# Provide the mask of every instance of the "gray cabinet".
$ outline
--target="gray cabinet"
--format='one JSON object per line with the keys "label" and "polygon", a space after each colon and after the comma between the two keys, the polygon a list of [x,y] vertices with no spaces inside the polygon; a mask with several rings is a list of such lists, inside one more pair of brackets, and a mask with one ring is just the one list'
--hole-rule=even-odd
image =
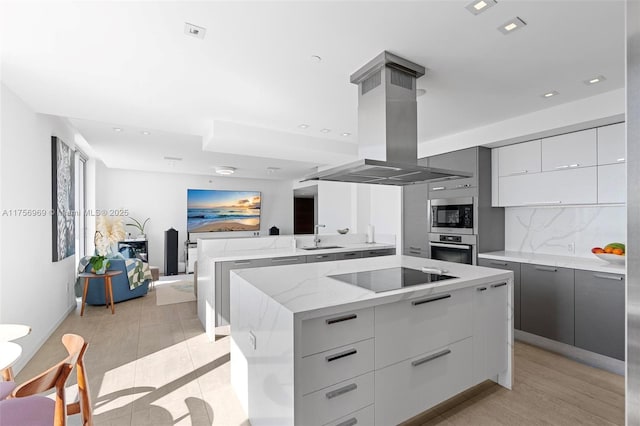
{"label": "gray cabinet", "polygon": [[478,266],[481,266],[512,271],[514,274],[514,328],[520,330],[521,326],[521,264],[517,262],[487,259],[478,259]]}
{"label": "gray cabinet", "polygon": [[474,147],[465,149],[441,154],[429,157],[427,163],[429,167],[472,173],[473,177],[446,181],[430,183],[429,186],[430,198],[439,198],[437,191],[459,190],[467,188],[474,188],[478,186],[478,177],[477,173],[478,165],[478,151],[477,147]]}
{"label": "gray cabinet", "polygon": [[307,255],[306,258],[306,262],[309,263],[320,262],[333,261],[338,259],[336,259],[336,255],[335,253],[331,253],[329,254],[325,254]]}
{"label": "gray cabinet", "polygon": [[347,252],[337,253],[336,256],[336,260],[345,260],[363,258],[363,252],[361,251],[350,251],[352,252]]}
{"label": "gray cabinet", "polygon": [[395,249],[391,248],[387,248],[389,249],[381,249],[367,250],[363,252],[363,257],[371,257],[384,256],[395,255]]}
{"label": "gray cabinet", "polygon": [[306,259],[305,256],[290,256],[288,257],[282,257],[267,259],[265,258],[267,265],[260,265],[263,266],[273,266],[286,265],[295,264],[306,263]]}
{"label": "gray cabinet", "polygon": [[215,301],[217,321],[216,326],[228,325],[230,317],[230,271],[237,269],[253,268],[270,265],[270,259],[254,259],[252,260],[242,260],[222,262],[216,264],[216,282],[221,284],[216,287]]}
{"label": "gray cabinet", "polygon": [[403,255],[429,258],[428,245],[428,226],[427,195],[428,191],[427,184],[416,184],[403,187]]}
{"label": "gray cabinet", "polygon": [[575,270],[575,346],[594,352],[621,360],[625,360],[625,277],[621,275],[589,271]]}
{"label": "gray cabinet", "polygon": [[521,264],[521,330],[571,345],[574,345],[574,270],[565,268],[526,264]]}

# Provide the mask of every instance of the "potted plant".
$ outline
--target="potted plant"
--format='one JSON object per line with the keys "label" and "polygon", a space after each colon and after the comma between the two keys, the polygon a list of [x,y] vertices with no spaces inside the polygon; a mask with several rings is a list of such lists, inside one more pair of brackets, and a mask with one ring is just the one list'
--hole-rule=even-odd
{"label": "potted plant", "polygon": [[100,255],[95,255],[90,258],[89,262],[92,268],[92,272],[96,274],[105,274],[106,270],[110,265],[110,260],[106,256]]}
{"label": "potted plant", "polygon": [[146,239],[146,235],[144,230],[147,223],[150,219],[150,218],[145,219],[142,223],[134,218],[129,218],[135,223],[127,223],[127,226],[132,226],[138,229],[139,231],[139,238]]}

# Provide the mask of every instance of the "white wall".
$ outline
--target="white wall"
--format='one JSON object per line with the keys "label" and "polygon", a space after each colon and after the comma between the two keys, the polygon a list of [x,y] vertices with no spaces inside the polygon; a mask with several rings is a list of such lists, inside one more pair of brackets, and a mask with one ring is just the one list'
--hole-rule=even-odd
{"label": "white wall", "polygon": [[[147,172],[116,169],[109,169],[101,163],[97,166],[96,179],[96,209],[127,209],[130,216],[140,221],[151,217],[145,229],[149,243],[149,256],[151,264],[159,267],[164,272],[164,232],[172,227],[178,231],[178,250],[180,262],[184,261],[183,244],[187,237],[187,189],[211,189],[260,191],[262,196],[260,235],[267,235],[270,227],[275,226],[279,228],[281,235],[293,233],[293,190],[291,181],[280,181],[234,178],[214,177],[180,174]],[[237,231],[200,234],[213,238],[228,238],[252,236],[253,232],[241,232]],[[136,235],[138,229],[126,226],[128,232]]]}
{"label": "white wall", "polygon": [[[522,207],[505,209],[505,250],[569,256],[588,257],[594,258],[590,250],[594,247],[604,247],[607,243],[617,242],[626,243],[626,206],[581,206],[561,208],[554,207],[536,208]],[[570,250],[571,245],[575,246],[575,250]]]}
{"label": "white wall", "polygon": [[339,182],[317,181],[318,189],[317,203],[318,213],[317,223],[327,226],[319,229],[319,233],[326,234],[336,234],[338,229],[349,228],[351,233],[356,232],[357,224],[356,216],[357,212],[356,199],[356,184]]}
{"label": "white wall", "polygon": [[0,248],[0,323],[22,323],[31,326],[32,333],[19,341],[23,349],[23,355],[14,368],[16,372],[22,368],[60,323],[75,306],[73,287],[75,277],[76,259],[72,256],[58,262],[52,262],[52,220],[49,214],[37,217],[14,216],[10,212],[17,209],[51,210],[51,135],[58,136],[69,145],[74,146],[74,132],[62,119],[36,113],[4,85],[0,84],[1,109],[0,170],[0,197],[2,210]]}

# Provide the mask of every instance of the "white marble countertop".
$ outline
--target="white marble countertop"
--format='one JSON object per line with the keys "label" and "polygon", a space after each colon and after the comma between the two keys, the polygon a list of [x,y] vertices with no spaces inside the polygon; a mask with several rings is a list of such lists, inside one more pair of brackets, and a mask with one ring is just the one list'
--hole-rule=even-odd
{"label": "white marble countertop", "polygon": [[269,248],[253,249],[227,250],[215,252],[209,252],[208,255],[214,262],[271,258],[290,257],[312,255],[318,255],[330,253],[337,253],[353,251],[363,251],[367,250],[395,248],[395,244],[381,243],[352,243],[348,244],[337,244],[341,248],[310,250],[305,250],[300,247],[294,248]]}
{"label": "white marble countertop", "polygon": [[[351,260],[280,266],[231,271],[231,282],[240,277],[294,314],[302,314],[302,319],[332,313],[331,309],[349,305],[348,309],[356,309],[443,292],[496,281],[513,279],[513,273],[509,271],[499,271],[495,269],[407,256],[387,256]],[[458,278],[438,282],[378,293],[328,277],[332,275],[397,267],[401,266],[417,269],[427,266],[447,270],[447,274]]]}
{"label": "white marble countertop", "polygon": [[478,254],[478,258],[508,261],[549,266],[559,267],[618,274],[625,274],[626,270],[625,265],[612,264],[594,257],[589,258],[543,254],[509,251],[497,251],[493,252],[482,253]]}

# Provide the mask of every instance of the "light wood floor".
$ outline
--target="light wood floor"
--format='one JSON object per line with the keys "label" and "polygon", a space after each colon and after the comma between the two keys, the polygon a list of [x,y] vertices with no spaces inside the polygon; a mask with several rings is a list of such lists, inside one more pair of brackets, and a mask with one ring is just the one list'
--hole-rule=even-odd
{"label": "light wood floor", "polygon": [[[249,424],[229,384],[229,338],[225,337],[213,343],[209,342],[197,317],[195,302],[156,306],[154,291],[145,297],[116,304],[115,316],[103,307],[87,306],[84,317],[79,317],[79,308],[68,317],[16,378],[19,382],[42,371],[64,357],[65,352],[60,341],[62,334],[70,332],[80,334],[90,342],[86,359],[95,411],[94,418],[96,425],[128,426],[203,425],[245,426]],[[589,367],[532,346],[515,342],[514,387],[509,391],[496,385],[485,386],[479,394],[430,420],[423,425],[528,425],[624,425],[624,377]],[[78,425],[78,416],[71,416],[70,425]]]}

